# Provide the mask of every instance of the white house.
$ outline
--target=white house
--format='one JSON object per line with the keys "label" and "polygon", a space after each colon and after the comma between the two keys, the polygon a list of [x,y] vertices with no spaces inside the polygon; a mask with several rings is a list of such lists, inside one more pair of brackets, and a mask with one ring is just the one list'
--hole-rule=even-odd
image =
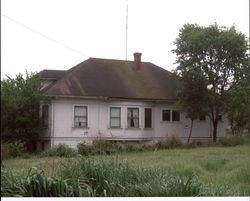
{"label": "white house", "polygon": [[[183,141],[187,140],[190,127],[190,119],[186,118],[185,113],[177,111],[174,106],[176,93],[178,86],[178,81],[174,78],[170,72],[151,63],[141,61],[141,53],[134,53],[134,61],[114,60],[108,59],[90,58],[67,71],[49,70],[44,70],[38,73],[44,84],[42,89],[43,93],[51,98],[50,104],[41,104],[41,114],[43,119],[44,135],[41,140],[42,149],[60,144],[66,144],[72,147],[76,147],[80,142],[90,143],[94,140],[98,139],[109,140],[116,142],[145,142],[149,143],[158,141],[172,135],[178,135]],[[212,124],[208,117],[201,117],[200,120],[195,120],[191,140],[205,141],[212,140]],[[218,137],[222,137],[225,133],[225,125],[222,118],[218,126]]]}

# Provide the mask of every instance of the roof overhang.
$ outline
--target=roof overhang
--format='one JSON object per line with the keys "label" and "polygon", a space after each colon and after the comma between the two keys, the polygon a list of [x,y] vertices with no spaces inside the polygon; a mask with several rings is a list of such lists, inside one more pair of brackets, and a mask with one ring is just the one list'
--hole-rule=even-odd
{"label": "roof overhang", "polygon": [[109,101],[128,101],[143,102],[147,102],[164,103],[172,103],[176,102],[176,99],[154,99],[136,98],[131,98],[117,97],[113,97],[95,96],[81,96],[63,95],[46,95],[44,96],[50,97],[56,99],[77,99],[92,100]]}

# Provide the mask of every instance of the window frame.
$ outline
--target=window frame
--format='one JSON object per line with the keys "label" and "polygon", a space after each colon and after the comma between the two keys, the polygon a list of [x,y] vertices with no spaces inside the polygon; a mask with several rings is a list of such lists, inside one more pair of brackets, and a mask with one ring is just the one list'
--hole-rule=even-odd
{"label": "window frame", "polygon": [[[45,104],[41,105],[41,112],[42,126],[43,129],[48,129],[49,127],[49,104]],[[47,125],[44,124],[45,120],[44,122],[44,116],[45,118],[44,113],[43,107],[44,108],[45,107],[47,107]]]}
{"label": "window frame", "polygon": [[[76,128],[88,128],[88,106],[84,105],[74,105],[73,110],[74,117],[73,118],[73,127]],[[78,107],[82,108],[86,108],[86,116],[81,116],[74,114],[77,112],[75,112],[77,107],[80,108]],[[77,126],[76,123],[76,118],[86,118],[86,123],[85,127],[84,125],[82,126]]]}
{"label": "window frame", "polygon": [[[152,127],[152,108],[146,107],[148,108],[144,108],[144,128],[147,129],[151,129]],[[150,126],[148,126],[150,127],[146,126],[146,110],[150,110]]]}
{"label": "window frame", "polygon": [[200,115],[199,117],[199,121],[206,121],[206,115]]}
{"label": "window frame", "polygon": [[[162,109],[162,121],[165,122],[171,122],[171,110],[169,109]],[[164,114],[163,116],[164,111],[168,111],[169,112],[168,116],[169,114],[169,120],[164,120]]]}
{"label": "window frame", "polygon": [[[180,111],[174,110],[171,111],[172,122],[180,122]],[[174,113],[178,114],[178,120],[175,120],[174,117]]]}
{"label": "window frame", "polygon": [[[109,127],[112,128],[121,128],[121,107],[117,107],[113,106],[109,108],[109,118],[110,116],[109,121]],[[119,117],[112,117],[111,114],[111,110],[113,109],[119,109]],[[113,119],[119,119],[119,126],[112,126],[111,123],[112,118]]]}
{"label": "window frame", "polygon": [[[140,128],[140,111],[139,107],[127,107],[127,124],[127,128],[136,128],[134,129]],[[129,112],[128,112],[130,109],[134,110],[138,110],[138,117],[133,117],[133,119],[138,119],[138,127],[136,126],[130,126],[130,121],[132,120],[128,120],[132,118],[130,117],[129,116]]]}

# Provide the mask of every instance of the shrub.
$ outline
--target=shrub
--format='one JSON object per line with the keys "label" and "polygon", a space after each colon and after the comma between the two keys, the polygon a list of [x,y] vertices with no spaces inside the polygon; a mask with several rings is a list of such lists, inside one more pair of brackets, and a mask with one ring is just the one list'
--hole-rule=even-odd
{"label": "shrub", "polygon": [[81,143],[77,145],[78,151],[79,154],[87,156],[88,155],[101,154],[108,155],[121,152],[122,151],[122,147],[117,144],[102,140],[95,140],[92,145],[86,145],[85,143]]}
{"label": "shrub", "polygon": [[244,138],[239,136],[231,136],[229,137],[225,137],[221,138],[218,140],[218,144],[224,146],[235,146],[239,145],[244,144]]}
{"label": "shrub", "polygon": [[107,155],[120,152],[121,149],[119,145],[114,143],[102,140],[97,140],[93,141],[92,149],[93,148],[95,153],[100,154],[105,154]]}
{"label": "shrub", "polygon": [[10,156],[13,157],[17,157],[21,156],[26,152],[25,143],[19,140],[11,143],[10,144]]}
{"label": "shrub", "polygon": [[162,149],[167,149],[178,148],[183,147],[183,144],[181,140],[178,136],[174,135],[171,135],[170,137],[165,140],[163,140],[157,143],[156,146],[157,148]]}
{"label": "shrub", "polygon": [[78,153],[85,156],[90,155],[100,154],[101,156],[102,154],[106,155],[124,152],[141,152],[147,150],[153,150],[153,146],[147,145],[141,145],[123,144],[123,145],[110,142],[101,140],[97,140],[92,142],[94,143],[91,145],[87,145],[84,143],[80,143],[77,145]]}
{"label": "shrub", "polygon": [[77,151],[67,146],[67,145],[60,144],[56,146],[44,151],[44,152],[41,153],[41,156],[46,157],[54,156],[65,157],[72,157],[77,156]]}
{"label": "shrub", "polygon": [[78,154],[80,154],[84,156],[90,155],[94,154],[94,151],[91,145],[87,145],[84,143],[79,143],[77,146]]}

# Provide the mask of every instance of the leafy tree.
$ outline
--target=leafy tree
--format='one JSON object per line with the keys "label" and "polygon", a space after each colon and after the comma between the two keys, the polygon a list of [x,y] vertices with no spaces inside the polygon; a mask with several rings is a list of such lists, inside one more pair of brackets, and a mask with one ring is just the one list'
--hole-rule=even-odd
{"label": "leafy tree", "polygon": [[228,101],[226,105],[226,108],[227,116],[229,120],[231,128],[233,134],[241,134],[243,129],[246,128],[250,129],[250,68],[247,68],[245,72],[240,81],[229,89],[227,93],[228,97]]}
{"label": "leafy tree", "polygon": [[37,75],[33,73],[30,74],[26,72],[26,78],[21,74],[19,74],[13,79],[9,77],[1,82],[1,136],[2,140],[8,141],[12,141],[21,140],[27,143],[29,143],[38,138],[41,131],[41,123],[39,113],[39,109],[40,101],[45,100],[44,96],[40,93],[40,89],[41,83]]}
{"label": "leafy tree", "polygon": [[[179,37],[175,40],[176,49],[172,51],[177,55],[177,62],[178,66],[176,70],[177,74],[182,78],[186,76],[188,72],[193,71],[197,72],[205,80],[206,90],[204,97],[207,100],[203,107],[212,121],[213,129],[213,141],[216,141],[217,137],[217,128],[219,120],[219,115],[223,114],[227,97],[226,93],[231,87],[233,85],[239,81],[242,75],[243,69],[248,68],[247,59],[247,52],[248,46],[246,38],[244,34],[237,32],[233,26],[229,28],[222,27],[218,27],[217,24],[211,25],[209,27],[205,27],[194,24],[187,24],[180,30]],[[193,89],[195,89],[196,85],[192,85]]]}
{"label": "leafy tree", "polygon": [[205,98],[207,93],[206,84],[204,78],[195,70],[197,69],[193,69],[185,73],[185,76],[182,77],[181,80],[182,85],[181,86],[177,93],[177,98],[178,100],[176,105],[178,109],[186,112],[187,116],[191,121],[189,134],[188,138],[188,142],[189,142],[192,134],[193,124],[194,120],[199,118],[201,116],[206,114],[206,112],[203,106],[206,102]]}

